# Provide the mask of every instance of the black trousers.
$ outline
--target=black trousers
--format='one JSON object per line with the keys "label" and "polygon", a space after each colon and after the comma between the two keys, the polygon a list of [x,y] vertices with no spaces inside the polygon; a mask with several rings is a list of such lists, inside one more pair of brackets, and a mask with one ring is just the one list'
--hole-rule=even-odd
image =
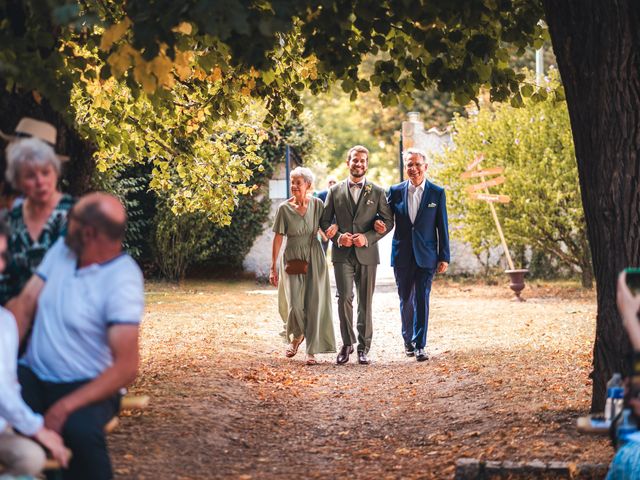
{"label": "black trousers", "polygon": [[[68,418],[63,428],[62,436],[65,444],[72,452],[72,458],[68,470],[62,470],[62,479],[67,480],[108,480],[113,478],[112,470],[107,448],[104,426],[119,411],[120,395],[115,395],[110,398],[101,402],[84,407],[72,413]],[[68,383],[54,383],[42,381],[28,368],[20,366],[18,370],[18,375],[22,390],[22,395],[26,403],[36,412],[43,414],[57,401],[87,383],[88,381]],[[49,480],[60,479],[59,473],[46,474]]]}

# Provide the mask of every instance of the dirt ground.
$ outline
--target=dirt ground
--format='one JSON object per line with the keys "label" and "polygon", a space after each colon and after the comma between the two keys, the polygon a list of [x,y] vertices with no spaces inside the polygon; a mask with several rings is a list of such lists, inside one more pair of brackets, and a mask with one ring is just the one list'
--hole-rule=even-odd
{"label": "dirt ground", "polygon": [[150,409],[121,418],[121,427],[108,438],[118,479],[130,479],[405,478],[453,479],[455,460],[462,457],[518,461],[543,460],[607,463],[613,455],[606,438],[579,434],[575,427],[576,418],[588,412],[591,392],[590,367],[595,327],[595,295],[570,285],[528,285],[524,293],[527,303],[514,303],[506,286],[486,286],[437,281],[433,287],[428,340],[429,361],[421,363],[404,356],[400,335],[397,296],[393,285],[379,286],[374,299],[374,336],[370,366],[358,365],[353,355],[349,364],[337,366],[334,355],[321,355],[319,366],[304,366],[303,350],[293,359],[285,359],[275,289],[250,282],[188,283],[180,287],[154,283],[147,285],[147,307],[142,336],[143,360],[139,379],[131,391],[152,396]]}

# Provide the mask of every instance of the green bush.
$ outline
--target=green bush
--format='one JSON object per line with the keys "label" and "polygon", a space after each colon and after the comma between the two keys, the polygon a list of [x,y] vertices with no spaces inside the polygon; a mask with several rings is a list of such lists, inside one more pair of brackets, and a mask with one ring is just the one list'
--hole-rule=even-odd
{"label": "green bush", "polygon": [[[514,108],[505,104],[494,105],[494,110],[483,109],[467,118],[457,117],[453,123],[455,148],[445,153],[442,159],[444,167],[436,176],[447,185],[449,211],[454,223],[460,226],[453,234],[470,243],[476,252],[500,244],[496,227],[486,202],[470,199],[465,187],[480,182],[482,178],[460,179],[467,165],[479,154],[484,155],[481,168],[503,167],[506,182],[490,189],[491,193],[509,195],[512,201],[507,204],[495,204],[511,252],[519,252],[526,246],[550,256],[560,269],[564,267],[581,273],[583,286],[590,288],[593,276],[572,137],[567,109],[564,101],[537,98],[525,100],[523,108]],[[558,80],[553,80],[550,86],[555,86]]]}

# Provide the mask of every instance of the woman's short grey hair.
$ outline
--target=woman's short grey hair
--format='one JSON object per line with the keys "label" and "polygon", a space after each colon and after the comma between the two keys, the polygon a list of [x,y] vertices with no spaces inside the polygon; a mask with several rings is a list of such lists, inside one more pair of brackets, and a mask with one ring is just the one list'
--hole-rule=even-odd
{"label": "woman's short grey hair", "polygon": [[310,169],[305,167],[295,167],[290,173],[290,178],[299,177],[303,178],[308,185],[312,185],[315,179],[314,175]]}
{"label": "woman's short grey hair", "polygon": [[403,162],[405,162],[405,163],[409,160],[410,156],[416,154],[422,157],[423,160],[425,164],[428,164],[429,162],[425,152],[418,148],[412,147],[405,150],[404,151],[402,155]]}
{"label": "woman's short grey hair", "polygon": [[51,146],[36,138],[25,138],[10,143],[6,149],[6,158],[7,166],[5,176],[7,181],[16,189],[20,189],[19,183],[21,170],[25,165],[42,167],[47,165],[51,165],[59,178],[61,170],[61,161]]}

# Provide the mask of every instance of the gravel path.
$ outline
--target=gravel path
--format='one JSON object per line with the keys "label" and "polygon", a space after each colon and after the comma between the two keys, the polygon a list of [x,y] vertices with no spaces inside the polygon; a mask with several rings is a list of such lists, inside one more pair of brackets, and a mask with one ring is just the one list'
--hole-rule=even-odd
{"label": "gravel path", "polygon": [[122,418],[121,426],[110,438],[117,478],[159,479],[376,478],[453,478],[455,460],[462,457],[520,461],[532,460],[607,463],[613,454],[605,438],[580,435],[575,431],[575,419],[589,410],[591,382],[588,378],[595,327],[595,303],[592,292],[585,293],[570,286],[527,286],[525,304],[514,303],[505,285],[491,287],[439,281],[434,286],[428,344],[429,362],[419,363],[404,356],[399,330],[397,295],[390,284],[379,286],[374,299],[374,336],[370,367],[352,363],[337,367],[334,355],[321,355],[319,366],[306,367],[301,354],[293,359],[284,359],[275,289],[248,282],[188,283],[180,287],[152,283],[147,286],[147,307],[142,340],[143,363],[139,379],[132,391],[152,395],[151,408]]}

